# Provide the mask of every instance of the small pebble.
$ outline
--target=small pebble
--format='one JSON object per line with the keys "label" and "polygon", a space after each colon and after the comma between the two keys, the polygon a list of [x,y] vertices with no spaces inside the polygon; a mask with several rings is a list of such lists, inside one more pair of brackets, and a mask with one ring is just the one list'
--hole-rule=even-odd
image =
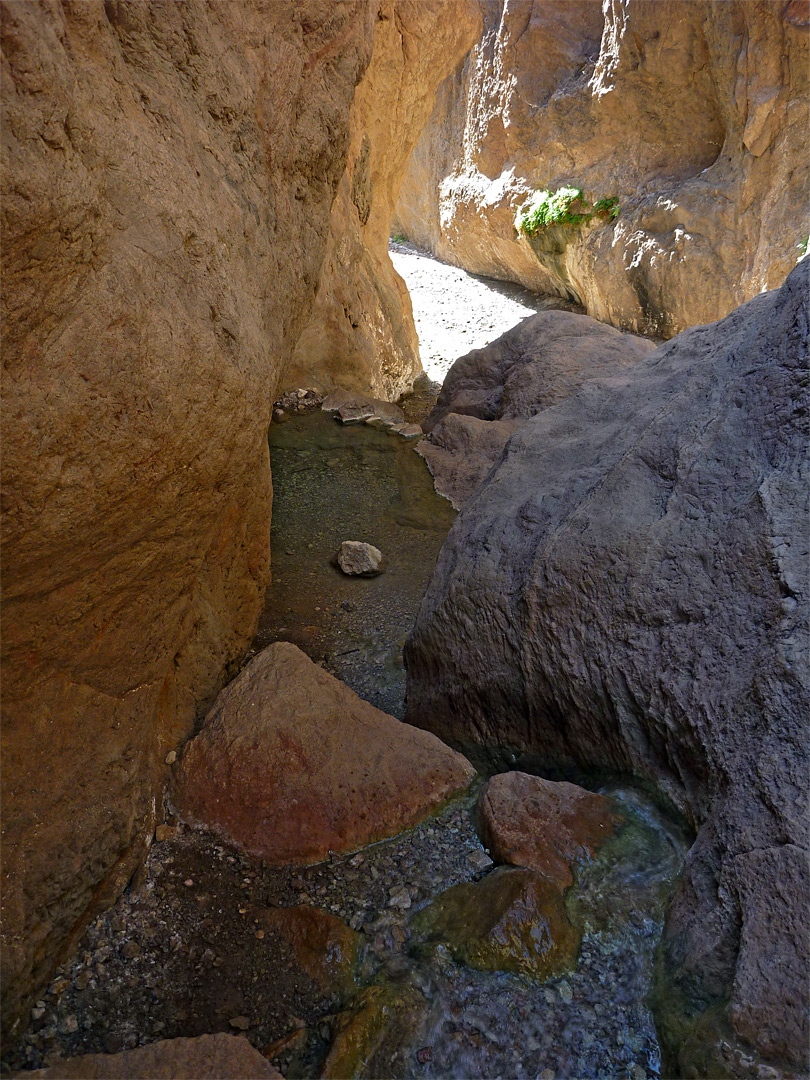
{"label": "small pebble", "polygon": [[245,1031],[249,1029],[251,1025],[251,1022],[249,1018],[240,1015],[232,1018],[229,1021],[230,1026],[238,1030]]}
{"label": "small pebble", "polygon": [[170,750],[167,754],[164,760],[167,765],[171,765],[175,763],[177,759],[177,754],[175,750]]}
{"label": "small pebble", "polygon": [[189,878],[184,881],[184,886],[188,887],[192,887],[194,884],[194,880]]}
{"label": "small pebble", "polygon": [[569,1005],[572,1003],[573,998],[573,994],[571,986],[567,982],[563,981],[559,985],[557,989],[561,1000],[564,1004]]}
{"label": "small pebble", "polygon": [[265,933],[264,931],[260,929],[255,932],[255,937],[260,940],[264,939]]}

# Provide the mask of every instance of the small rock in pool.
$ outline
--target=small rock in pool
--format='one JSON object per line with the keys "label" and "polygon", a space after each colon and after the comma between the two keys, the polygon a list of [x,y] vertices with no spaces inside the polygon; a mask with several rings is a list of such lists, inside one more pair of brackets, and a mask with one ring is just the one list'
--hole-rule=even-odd
{"label": "small rock in pool", "polygon": [[375,546],[359,541],[343,541],[336,557],[337,564],[345,574],[355,576],[375,576],[381,572],[382,554]]}

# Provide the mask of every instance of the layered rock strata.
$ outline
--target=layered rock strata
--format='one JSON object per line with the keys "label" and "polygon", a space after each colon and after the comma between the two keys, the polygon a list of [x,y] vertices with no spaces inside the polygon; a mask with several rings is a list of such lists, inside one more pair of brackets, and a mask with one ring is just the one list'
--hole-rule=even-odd
{"label": "layered rock strata", "polygon": [[[394,230],[469,271],[520,282],[534,290],[572,297],[598,318],[624,328],[668,337],[689,326],[718,319],[762,290],[782,284],[810,230],[806,194],[810,173],[808,94],[810,15],[806,5],[746,0],[637,3],[620,0],[481,0],[485,33],[464,64],[440,87],[436,106],[412,157],[396,209]],[[516,212],[534,191],[581,188],[591,207],[602,199],[617,199],[618,217],[602,214],[579,226],[550,227],[531,240],[515,230]]]}
{"label": "layered rock strata", "polygon": [[81,920],[112,899],[129,877],[152,831],[164,757],[212,702],[227,666],[245,647],[253,632],[268,576],[271,485],[266,434],[277,378],[309,316],[327,242],[332,200],[346,164],[351,101],[371,52],[375,9],[363,2],[312,0],[210,5],[151,2],[12,3],[2,5],[3,93],[3,715],[3,1014],[8,1038],[25,993],[45,977]]}
{"label": "layered rock strata", "polygon": [[421,370],[411,304],[405,284],[394,269],[387,251],[392,213],[409,158],[434,104],[437,87],[475,42],[482,24],[476,0],[445,0],[437,5],[416,0],[382,0],[373,6],[376,19],[372,60],[355,96],[351,118],[351,140],[346,168],[333,208],[327,252],[319,282],[317,300],[285,378],[284,386],[313,385],[325,391],[339,386],[395,400],[409,388]]}
{"label": "layered rock strata", "polygon": [[804,258],[781,289],[756,298],[719,323],[690,330],[636,363],[630,372],[587,382],[563,403],[536,416],[511,439],[502,460],[459,516],[449,534],[406,648],[408,719],[458,743],[511,744],[557,766],[606,767],[651,779],[688,815],[698,832],[667,922],[668,968],[695,1016],[711,1006],[721,1010],[740,1038],[770,1057],[801,1065],[808,1047],[807,938],[799,923],[810,897],[807,839],[808,728],[810,721],[808,555],[808,292],[810,260]]}

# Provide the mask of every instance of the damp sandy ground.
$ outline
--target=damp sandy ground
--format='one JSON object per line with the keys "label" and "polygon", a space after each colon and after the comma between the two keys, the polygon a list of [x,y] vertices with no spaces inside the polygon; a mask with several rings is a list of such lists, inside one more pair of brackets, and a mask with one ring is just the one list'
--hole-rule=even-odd
{"label": "damp sandy ground", "polygon": [[564,300],[532,293],[519,285],[478,276],[447,264],[405,242],[390,241],[389,250],[395,268],[405,281],[411,297],[423,368],[431,380],[441,384],[454,360],[473,349],[484,347],[530,315],[550,307],[579,311],[584,310]]}

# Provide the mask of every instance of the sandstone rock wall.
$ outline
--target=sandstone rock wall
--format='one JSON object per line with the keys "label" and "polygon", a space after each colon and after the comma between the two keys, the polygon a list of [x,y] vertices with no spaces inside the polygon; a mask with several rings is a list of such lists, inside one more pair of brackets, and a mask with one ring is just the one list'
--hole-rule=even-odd
{"label": "sandstone rock wall", "polygon": [[[658,0],[654,3],[587,0],[481,0],[485,33],[464,64],[441,85],[434,110],[411,160],[395,215],[393,228],[464,269],[568,296],[584,304],[591,315],[622,328],[667,337],[687,327],[720,318],[753,295],[784,282],[810,232],[806,195],[810,173],[808,134],[808,49],[810,14],[806,3],[753,0]],[[515,213],[532,191],[580,186],[590,201],[617,196],[621,213],[614,221],[596,218],[584,226],[553,228],[531,241],[514,230]]]}
{"label": "sandstone rock wall", "polygon": [[393,267],[388,252],[391,216],[410,156],[434,103],[437,87],[474,43],[482,25],[475,0],[444,0],[436,5],[418,0],[383,0],[375,7],[376,21],[372,60],[355,98],[351,120],[351,141],[347,164],[334,205],[327,251],[312,317],[295,350],[294,361],[284,378],[284,389],[310,385],[326,391],[339,386],[394,400],[409,388],[421,368],[410,300],[406,286]]}
{"label": "sandstone rock wall", "polygon": [[[655,782],[690,818],[699,831],[668,919],[667,942],[670,970],[694,1017],[710,1007],[718,1011],[703,1035],[720,1043],[723,1022],[768,1057],[807,1065],[809,940],[800,920],[810,901],[807,786],[810,719],[810,604],[807,577],[808,543],[807,378],[810,348],[807,304],[810,258],[805,258],[780,289],[756,298],[719,323],[687,331],[622,372],[584,383],[568,400],[536,415],[509,442],[503,458],[453,524],[406,647],[408,720],[461,744],[510,745],[550,767],[581,766],[634,773]],[[726,1075],[720,1057],[697,1067],[682,1033],[664,1030],[680,1057],[679,1076]]]}
{"label": "sandstone rock wall", "polygon": [[268,575],[271,488],[266,433],[276,381],[309,315],[327,242],[332,199],[345,167],[352,96],[370,56],[375,12],[364,0],[254,0],[250,3],[12,2],[2,4],[3,150],[3,804],[3,1007],[7,1037],[27,992],[44,978],[80,923],[124,885],[152,831],[166,750],[187,735],[253,632]]}

